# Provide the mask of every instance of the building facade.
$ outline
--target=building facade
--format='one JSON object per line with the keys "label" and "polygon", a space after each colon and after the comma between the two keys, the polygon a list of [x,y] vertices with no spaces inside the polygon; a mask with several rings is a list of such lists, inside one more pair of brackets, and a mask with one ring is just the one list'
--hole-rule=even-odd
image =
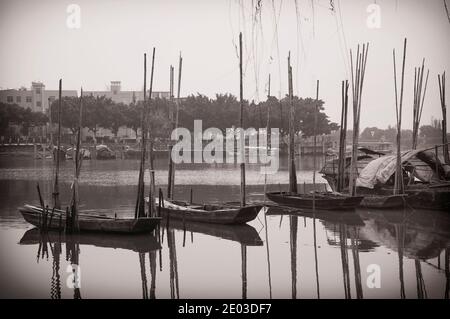
{"label": "building facade", "polygon": [[[106,98],[110,98],[113,102],[120,103],[129,104],[133,102],[142,101],[143,99],[143,91],[122,91],[121,86],[121,81],[110,81],[110,91],[83,91],[83,95],[87,96],[91,95],[95,97],[100,97],[105,96]],[[152,98],[161,98],[163,99],[170,98],[170,92],[166,91],[161,91],[157,92],[152,92]]]}
{"label": "building facade", "polygon": [[[19,89],[12,89],[0,90],[0,102],[11,104],[16,104],[24,108],[29,108],[35,112],[46,112],[53,101],[58,99],[59,90],[47,90],[42,82],[33,82],[30,89],[23,87]],[[143,100],[143,91],[121,91],[121,81],[111,81],[110,90],[108,91],[83,91],[84,96],[91,95],[95,97],[100,97],[104,96],[117,103],[122,103],[127,104]],[[152,98],[169,98],[171,93],[162,91],[160,92],[152,92]],[[77,97],[78,95],[77,90],[62,90],[62,97]]]}
{"label": "building facade", "polygon": [[[58,98],[58,90],[46,90],[45,85],[41,82],[32,82],[31,88],[29,89],[22,87],[19,89],[12,89],[0,90],[0,102],[11,104],[16,104],[24,108],[29,108],[35,112],[46,112],[52,102]],[[62,97],[77,97],[77,91],[75,90],[62,90]]]}

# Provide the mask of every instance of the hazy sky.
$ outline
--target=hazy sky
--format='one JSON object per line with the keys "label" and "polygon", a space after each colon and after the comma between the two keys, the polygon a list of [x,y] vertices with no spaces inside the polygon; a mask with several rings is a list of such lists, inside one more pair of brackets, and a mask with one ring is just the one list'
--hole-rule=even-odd
{"label": "hazy sky", "polygon": [[[58,78],[63,78],[63,87],[67,89],[106,90],[111,80],[120,80],[124,90],[142,90],[142,74],[143,52],[151,54],[152,46],[156,47],[154,90],[169,90],[169,64],[175,65],[177,71],[179,51],[183,54],[182,96],[199,93],[213,97],[215,93],[231,93],[238,95],[239,85],[237,48],[239,31],[243,31],[245,75],[244,95],[246,99],[265,100],[268,74],[272,76],[272,95],[287,94],[287,56],[290,49],[294,76],[294,92],[303,97],[315,95],[315,80],[320,79],[320,98],[324,100],[326,112],[334,122],[340,119],[340,82],[350,76],[348,50],[356,47],[358,43],[370,42],[362,104],[361,127],[395,125],[395,105],[393,84],[392,49],[396,48],[399,73],[404,36],[408,38],[405,84],[403,127],[411,128],[414,67],[419,66],[424,56],[430,75],[422,119],[422,124],[429,124],[431,117],[442,118],[438,93],[437,74],[450,69],[450,23],[445,12],[443,0],[333,0],[335,10],[331,10],[330,0],[318,0],[261,0],[260,15],[254,16],[257,0],[131,0],[127,1],[47,0],[0,0],[0,88],[30,87],[32,81],[43,81],[48,89],[57,89]],[[67,28],[67,6],[74,3],[81,7],[81,29]],[[369,5],[377,2],[380,9],[380,28],[369,28],[366,22],[371,13],[366,11]]]}

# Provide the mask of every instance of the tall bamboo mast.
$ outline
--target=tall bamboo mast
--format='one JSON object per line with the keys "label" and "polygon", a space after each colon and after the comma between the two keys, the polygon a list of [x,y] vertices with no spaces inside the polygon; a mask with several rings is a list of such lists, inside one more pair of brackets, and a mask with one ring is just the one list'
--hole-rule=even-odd
{"label": "tall bamboo mast", "polygon": [[240,84],[240,118],[239,127],[241,131],[240,140],[241,145],[240,149],[242,153],[241,155],[240,172],[241,176],[240,191],[240,200],[241,206],[245,206],[246,202],[245,183],[246,185],[245,176],[245,152],[244,148],[245,144],[244,123],[244,111],[243,88],[243,69],[242,58],[243,54],[242,43],[242,32],[240,32],[239,37],[239,62]]}
{"label": "tall bamboo mast", "polygon": [[446,164],[450,164],[449,154],[448,149],[447,128],[446,110],[445,97],[445,73],[444,71],[442,75],[438,75],[438,79],[440,96],[441,106],[443,118],[442,123],[442,137],[443,151],[444,161]]}
{"label": "tall bamboo mast", "polygon": [[401,130],[402,108],[403,99],[404,81],[404,74],[405,68],[406,52],[407,40],[405,37],[404,42],[403,55],[401,80],[400,97],[398,102],[397,95],[397,80],[395,58],[395,48],[393,51],[394,73],[395,96],[396,102],[396,108],[397,130],[397,139],[396,137],[397,145],[397,153],[396,164],[395,181],[394,194],[401,194],[404,192],[404,188],[402,175],[401,160]]}
{"label": "tall bamboo mast", "polygon": [[354,69],[352,49],[351,51],[350,49],[351,75],[353,102],[353,139],[351,165],[350,169],[349,192],[353,197],[356,193],[356,180],[358,172],[357,171],[357,160],[359,136],[359,130],[360,116],[362,92],[364,80],[367,57],[369,47],[369,43],[362,45],[362,50],[360,53],[360,44],[357,48],[355,69]]}
{"label": "tall bamboo mast", "polygon": [[145,217],[144,189],[144,169],[146,149],[146,142],[147,128],[146,117],[147,113],[146,92],[146,86],[147,64],[146,53],[144,53],[144,75],[143,102],[143,106],[141,122],[141,153],[140,166],[138,180],[138,187],[136,204],[135,209],[135,218]]}
{"label": "tall bamboo mast", "polygon": [[[182,62],[183,60],[180,52],[179,60],[178,79],[177,95],[176,102],[175,100],[176,106],[175,123],[174,128],[177,129],[179,125],[179,116],[180,100],[181,84],[182,66]],[[171,193],[171,197],[169,198],[173,198],[174,194],[175,176],[175,163],[172,164],[171,177],[171,187],[170,185]],[[172,92],[173,90],[173,80],[172,82]]]}
{"label": "tall bamboo mast", "polygon": [[57,147],[56,160],[55,175],[53,191],[54,208],[56,209],[60,209],[61,207],[59,196],[59,184],[58,186],[59,180],[58,181],[59,177],[60,155],[60,151],[61,143],[60,145],[61,135],[61,120],[62,98],[62,79],[60,79],[59,82],[59,89],[58,112],[58,132]]}
{"label": "tall bamboo mast", "polygon": [[[150,179],[149,202],[149,216],[153,217],[156,216],[156,212],[155,195],[156,191],[155,186],[155,176],[153,158],[153,137],[151,133],[151,129],[148,129],[147,131],[150,144],[149,147],[149,167]],[[153,90],[153,81],[154,69],[155,51],[155,47],[153,48],[152,61],[151,69],[150,84],[149,93],[148,104],[150,104],[152,96]],[[148,112],[146,120],[149,124],[150,116],[149,112]]]}
{"label": "tall bamboo mast", "polygon": [[[175,129],[175,125],[173,107],[174,97],[173,93],[174,81],[174,70],[172,64],[170,67],[170,85],[169,89],[170,93],[169,116],[169,122],[171,123],[172,129]],[[168,161],[169,165],[168,172],[168,176],[167,197],[172,200],[172,180],[173,163],[171,155],[173,147],[170,143],[168,149]]]}
{"label": "tall bamboo mast", "polygon": [[423,85],[423,80],[425,59],[423,59],[421,68],[419,67],[415,68],[414,88],[413,109],[413,132],[412,149],[416,149],[418,142],[418,134],[419,128],[423,107],[427,86],[429,74],[429,70],[427,70],[427,74],[424,89],[422,89]]}
{"label": "tall bamboo mast", "polygon": [[346,82],[342,81],[341,91],[342,97],[342,104],[340,130],[339,146],[338,165],[338,171],[337,188],[336,186],[338,192],[342,192],[345,184],[344,182],[345,176],[345,159],[346,141],[347,123],[348,101],[348,91],[349,85],[348,80],[344,80]]}
{"label": "tall bamboo mast", "polygon": [[289,129],[289,149],[288,147],[289,163],[288,167],[289,169],[289,192],[293,193],[297,193],[297,182],[295,162],[295,150],[294,146],[295,142],[294,126],[294,122],[295,112],[293,100],[292,75],[292,68],[290,62],[290,53],[289,51],[288,60],[288,82],[289,102],[290,106]]}
{"label": "tall bamboo mast", "polygon": [[75,163],[74,170],[74,177],[72,199],[71,204],[72,228],[75,232],[79,232],[78,213],[79,189],[78,183],[81,167],[82,158],[83,154],[80,153],[81,143],[82,118],[83,110],[83,89],[81,88],[80,98],[79,115],[79,120],[77,134],[77,139],[74,159]]}

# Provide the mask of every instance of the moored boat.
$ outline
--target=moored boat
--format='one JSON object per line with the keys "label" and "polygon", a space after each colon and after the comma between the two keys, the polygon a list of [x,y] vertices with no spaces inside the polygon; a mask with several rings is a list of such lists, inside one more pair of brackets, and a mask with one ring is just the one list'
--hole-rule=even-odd
{"label": "moored boat", "polygon": [[363,196],[351,196],[338,193],[324,192],[317,192],[314,194],[304,194],[288,192],[270,192],[266,194],[268,199],[278,204],[296,208],[306,209],[329,210],[347,210],[356,208],[360,204],[363,199]]}
{"label": "moored boat", "polygon": [[[218,224],[243,224],[255,219],[262,207],[262,205],[250,205],[241,207],[232,205],[195,204],[190,204],[182,201],[170,200],[164,200],[160,208],[161,217],[177,219],[181,219],[187,221]],[[148,203],[148,198],[145,199]]]}
{"label": "moored boat", "polygon": [[[78,217],[79,230],[84,231],[108,233],[141,233],[153,231],[160,222],[161,218],[157,217],[133,218],[118,218],[96,215],[89,212],[89,214],[83,214],[83,210],[79,212]],[[66,226],[66,213],[61,210],[54,209],[52,214],[51,210],[46,214],[43,213],[43,209],[39,207],[30,205],[26,205],[19,208],[19,210],[26,221],[39,228],[44,227],[47,229],[59,230],[63,231]]]}

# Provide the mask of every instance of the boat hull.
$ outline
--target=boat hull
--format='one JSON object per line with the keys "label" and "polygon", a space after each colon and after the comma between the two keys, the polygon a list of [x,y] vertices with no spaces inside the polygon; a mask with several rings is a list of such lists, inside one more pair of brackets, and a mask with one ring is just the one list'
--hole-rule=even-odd
{"label": "boat hull", "polygon": [[[154,230],[159,223],[161,219],[156,217],[146,218],[140,218],[136,219],[132,218],[121,219],[109,218],[78,217],[79,231],[90,232],[115,233],[122,233],[126,234],[150,232]],[[41,227],[41,222],[43,219],[42,209],[37,207],[27,206],[19,208],[19,209],[24,219],[29,223],[39,228]],[[47,229],[56,230],[64,230],[66,222],[65,214],[59,211],[52,218],[50,212],[47,216]]]}
{"label": "boat hull", "polygon": [[262,207],[261,205],[251,205],[242,207],[232,206],[224,206],[222,207],[210,205],[192,205],[182,202],[164,200],[164,204],[160,208],[161,217],[165,218],[182,220],[196,222],[218,224],[243,224],[255,219]]}
{"label": "boat hull", "polygon": [[361,207],[372,208],[384,209],[393,208],[399,208],[404,207],[406,200],[407,195],[365,195],[360,205]]}
{"label": "boat hull", "polygon": [[313,204],[314,201],[311,195],[305,196],[307,195],[301,194],[295,193],[295,194],[280,192],[272,192],[270,193],[266,193],[268,199],[278,204],[296,208],[307,209],[313,209],[313,205],[315,205],[315,209],[320,210],[348,210],[356,208],[361,202],[363,198],[362,196],[337,196],[335,195],[331,197],[327,198],[319,198],[319,196],[315,199],[315,203]]}

